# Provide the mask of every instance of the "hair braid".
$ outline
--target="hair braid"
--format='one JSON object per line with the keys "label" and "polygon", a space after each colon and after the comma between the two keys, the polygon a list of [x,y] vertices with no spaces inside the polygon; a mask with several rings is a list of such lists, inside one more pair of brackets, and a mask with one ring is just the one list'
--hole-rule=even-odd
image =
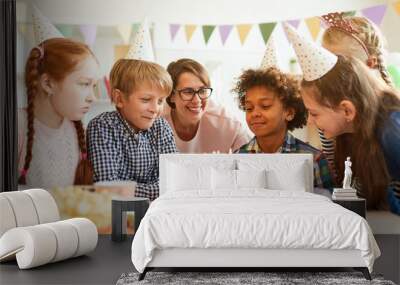
{"label": "hair braid", "polygon": [[370,55],[374,55],[377,59],[377,66],[376,66],[379,71],[382,78],[388,85],[392,86],[393,84],[387,70],[383,54],[385,50],[385,45],[386,41],[378,27],[373,23],[366,18],[354,17],[351,21],[359,27],[360,35],[367,48]]}
{"label": "hair braid", "polygon": [[19,179],[19,184],[26,184],[26,179],[27,173],[29,169],[32,158],[32,152],[34,137],[34,98],[38,92],[39,78],[39,71],[41,56],[39,49],[32,49],[32,50],[27,61],[25,72],[25,81],[27,88],[27,135],[26,152],[24,166],[21,172]]}
{"label": "hair braid", "polygon": [[93,175],[92,168],[90,162],[87,157],[87,149],[85,137],[85,132],[83,126],[82,121],[73,121],[75,127],[77,132],[77,136],[80,153],[80,159],[77,168],[76,168],[74,184],[77,185],[88,185],[93,184]]}
{"label": "hair braid", "polygon": [[383,55],[381,51],[380,51],[376,53],[377,59],[377,67],[380,73],[382,78],[389,86],[393,87],[393,83],[386,67],[386,66]]}

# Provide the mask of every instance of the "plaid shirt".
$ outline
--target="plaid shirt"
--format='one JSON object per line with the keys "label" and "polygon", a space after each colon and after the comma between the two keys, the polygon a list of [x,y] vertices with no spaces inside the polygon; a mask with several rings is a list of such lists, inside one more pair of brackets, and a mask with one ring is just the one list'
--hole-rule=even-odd
{"label": "plaid shirt", "polygon": [[103,181],[127,180],[136,181],[137,185],[135,193],[136,197],[146,197],[153,200],[159,196],[159,154],[164,153],[173,153],[177,151],[173,134],[169,124],[162,118],[157,118],[152,126],[146,130],[136,132],[121,115],[118,111],[103,113],[91,120],[87,128],[88,152],[94,171],[94,182]]}
{"label": "plaid shirt", "polygon": [[[278,151],[280,153],[312,153],[314,158],[314,187],[330,189],[328,190],[332,191],[334,186],[328,162],[323,153],[317,149],[302,141],[296,138],[291,134],[288,131],[282,145]],[[250,142],[244,145],[237,150],[236,153],[263,153],[257,142],[256,137],[254,137]]]}

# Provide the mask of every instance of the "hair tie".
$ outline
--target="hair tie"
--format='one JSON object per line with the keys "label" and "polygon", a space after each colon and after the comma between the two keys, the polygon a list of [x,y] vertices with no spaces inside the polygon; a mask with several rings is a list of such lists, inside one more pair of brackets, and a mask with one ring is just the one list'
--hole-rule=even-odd
{"label": "hair tie", "polygon": [[82,152],[81,155],[81,160],[86,160],[87,158],[87,153],[86,152]]}
{"label": "hair tie", "polygon": [[20,172],[20,173],[22,177],[26,177],[27,173],[27,169],[22,169]]}
{"label": "hair tie", "polygon": [[43,46],[39,45],[33,48],[39,50],[40,56],[39,55],[39,60],[43,59],[44,55],[44,50]]}

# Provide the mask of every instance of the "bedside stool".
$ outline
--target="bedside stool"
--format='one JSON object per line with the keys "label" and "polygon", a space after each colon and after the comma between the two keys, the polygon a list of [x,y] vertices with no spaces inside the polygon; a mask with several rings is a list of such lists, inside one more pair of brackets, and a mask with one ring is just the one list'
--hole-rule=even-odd
{"label": "bedside stool", "polygon": [[340,205],[345,208],[354,212],[361,216],[361,217],[366,218],[366,200],[363,198],[353,198],[355,199],[348,200],[332,199],[333,202]]}
{"label": "bedside stool", "polygon": [[127,225],[126,214],[127,211],[133,211],[135,214],[135,233],[138,228],[140,223],[146,212],[149,206],[150,202],[148,198],[133,197],[131,198],[113,198],[112,201],[112,236],[111,234],[112,241],[122,241],[126,239],[126,229]]}

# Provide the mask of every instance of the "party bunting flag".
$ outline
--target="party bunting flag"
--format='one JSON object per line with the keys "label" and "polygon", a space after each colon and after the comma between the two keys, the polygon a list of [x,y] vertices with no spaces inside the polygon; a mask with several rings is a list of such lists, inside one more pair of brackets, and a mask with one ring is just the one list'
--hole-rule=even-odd
{"label": "party bunting flag", "polygon": [[105,85],[108,97],[109,98],[111,99],[111,88],[109,80],[107,77],[108,76],[104,76],[103,78],[104,84]]}
{"label": "party bunting flag", "polygon": [[220,25],[219,27],[219,31],[221,39],[222,44],[224,45],[229,35],[233,28],[233,25]]}
{"label": "party bunting flag", "polygon": [[117,30],[122,38],[125,45],[127,45],[130,41],[130,39],[132,31],[132,24],[121,24],[116,26]]}
{"label": "party bunting flag", "polygon": [[276,22],[271,22],[273,23],[263,23],[259,24],[259,26],[265,45],[268,41],[268,40],[272,33],[276,25]]}
{"label": "party bunting flag", "polygon": [[240,38],[241,44],[243,45],[252,27],[252,25],[250,24],[238,24],[240,25],[236,25],[237,30]]}
{"label": "party bunting flag", "polygon": [[90,25],[80,25],[80,31],[82,34],[84,38],[85,43],[90,46],[94,46],[93,45],[95,41],[97,32],[97,28],[96,25],[92,24],[88,24]]}
{"label": "party bunting flag", "polygon": [[130,47],[129,43],[128,45],[114,45],[114,62],[120,59],[125,57],[128,52],[130,48]]}
{"label": "party bunting flag", "polygon": [[377,25],[379,26],[381,23],[386,11],[387,6],[385,5],[378,5],[376,6],[375,6],[361,10],[363,15],[372,21]]}
{"label": "party bunting flag", "polygon": [[195,25],[185,25],[185,31],[187,42],[189,43],[197,26]]}
{"label": "party bunting flag", "polygon": [[393,3],[395,10],[399,16],[400,14],[400,1],[396,1],[398,2]]}
{"label": "party bunting flag", "polygon": [[321,21],[319,17],[313,17],[305,19],[305,22],[309,30],[311,35],[314,40],[314,42],[317,38],[321,28]]}
{"label": "party bunting flag", "polygon": [[349,11],[342,13],[345,15],[343,16],[352,17],[356,15],[356,11]]}
{"label": "party bunting flag", "polygon": [[207,44],[212,34],[215,29],[216,26],[214,25],[203,25],[202,27],[204,39],[206,44]]}
{"label": "party bunting flag", "polygon": [[296,20],[288,20],[287,23],[288,23],[294,27],[296,29],[297,29],[300,23],[300,20],[298,19]]}
{"label": "party bunting flag", "polygon": [[20,33],[24,36],[26,36],[27,30],[27,24],[23,23],[18,23],[17,26]]}
{"label": "party bunting flag", "polygon": [[74,27],[73,25],[63,24],[56,24],[57,29],[59,30],[64,37],[71,38],[74,33]]}
{"label": "party bunting flag", "polygon": [[[139,23],[136,23],[132,24],[132,26],[131,39],[133,35],[133,39],[134,38],[138,32],[141,25],[140,21]],[[151,23],[147,23],[149,32],[152,31],[152,25]]]}
{"label": "party bunting flag", "polygon": [[170,24],[170,28],[169,26],[170,29],[171,41],[175,41],[174,40],[176,36],[178,31],[179,31],[180,25],[178,24]]}

